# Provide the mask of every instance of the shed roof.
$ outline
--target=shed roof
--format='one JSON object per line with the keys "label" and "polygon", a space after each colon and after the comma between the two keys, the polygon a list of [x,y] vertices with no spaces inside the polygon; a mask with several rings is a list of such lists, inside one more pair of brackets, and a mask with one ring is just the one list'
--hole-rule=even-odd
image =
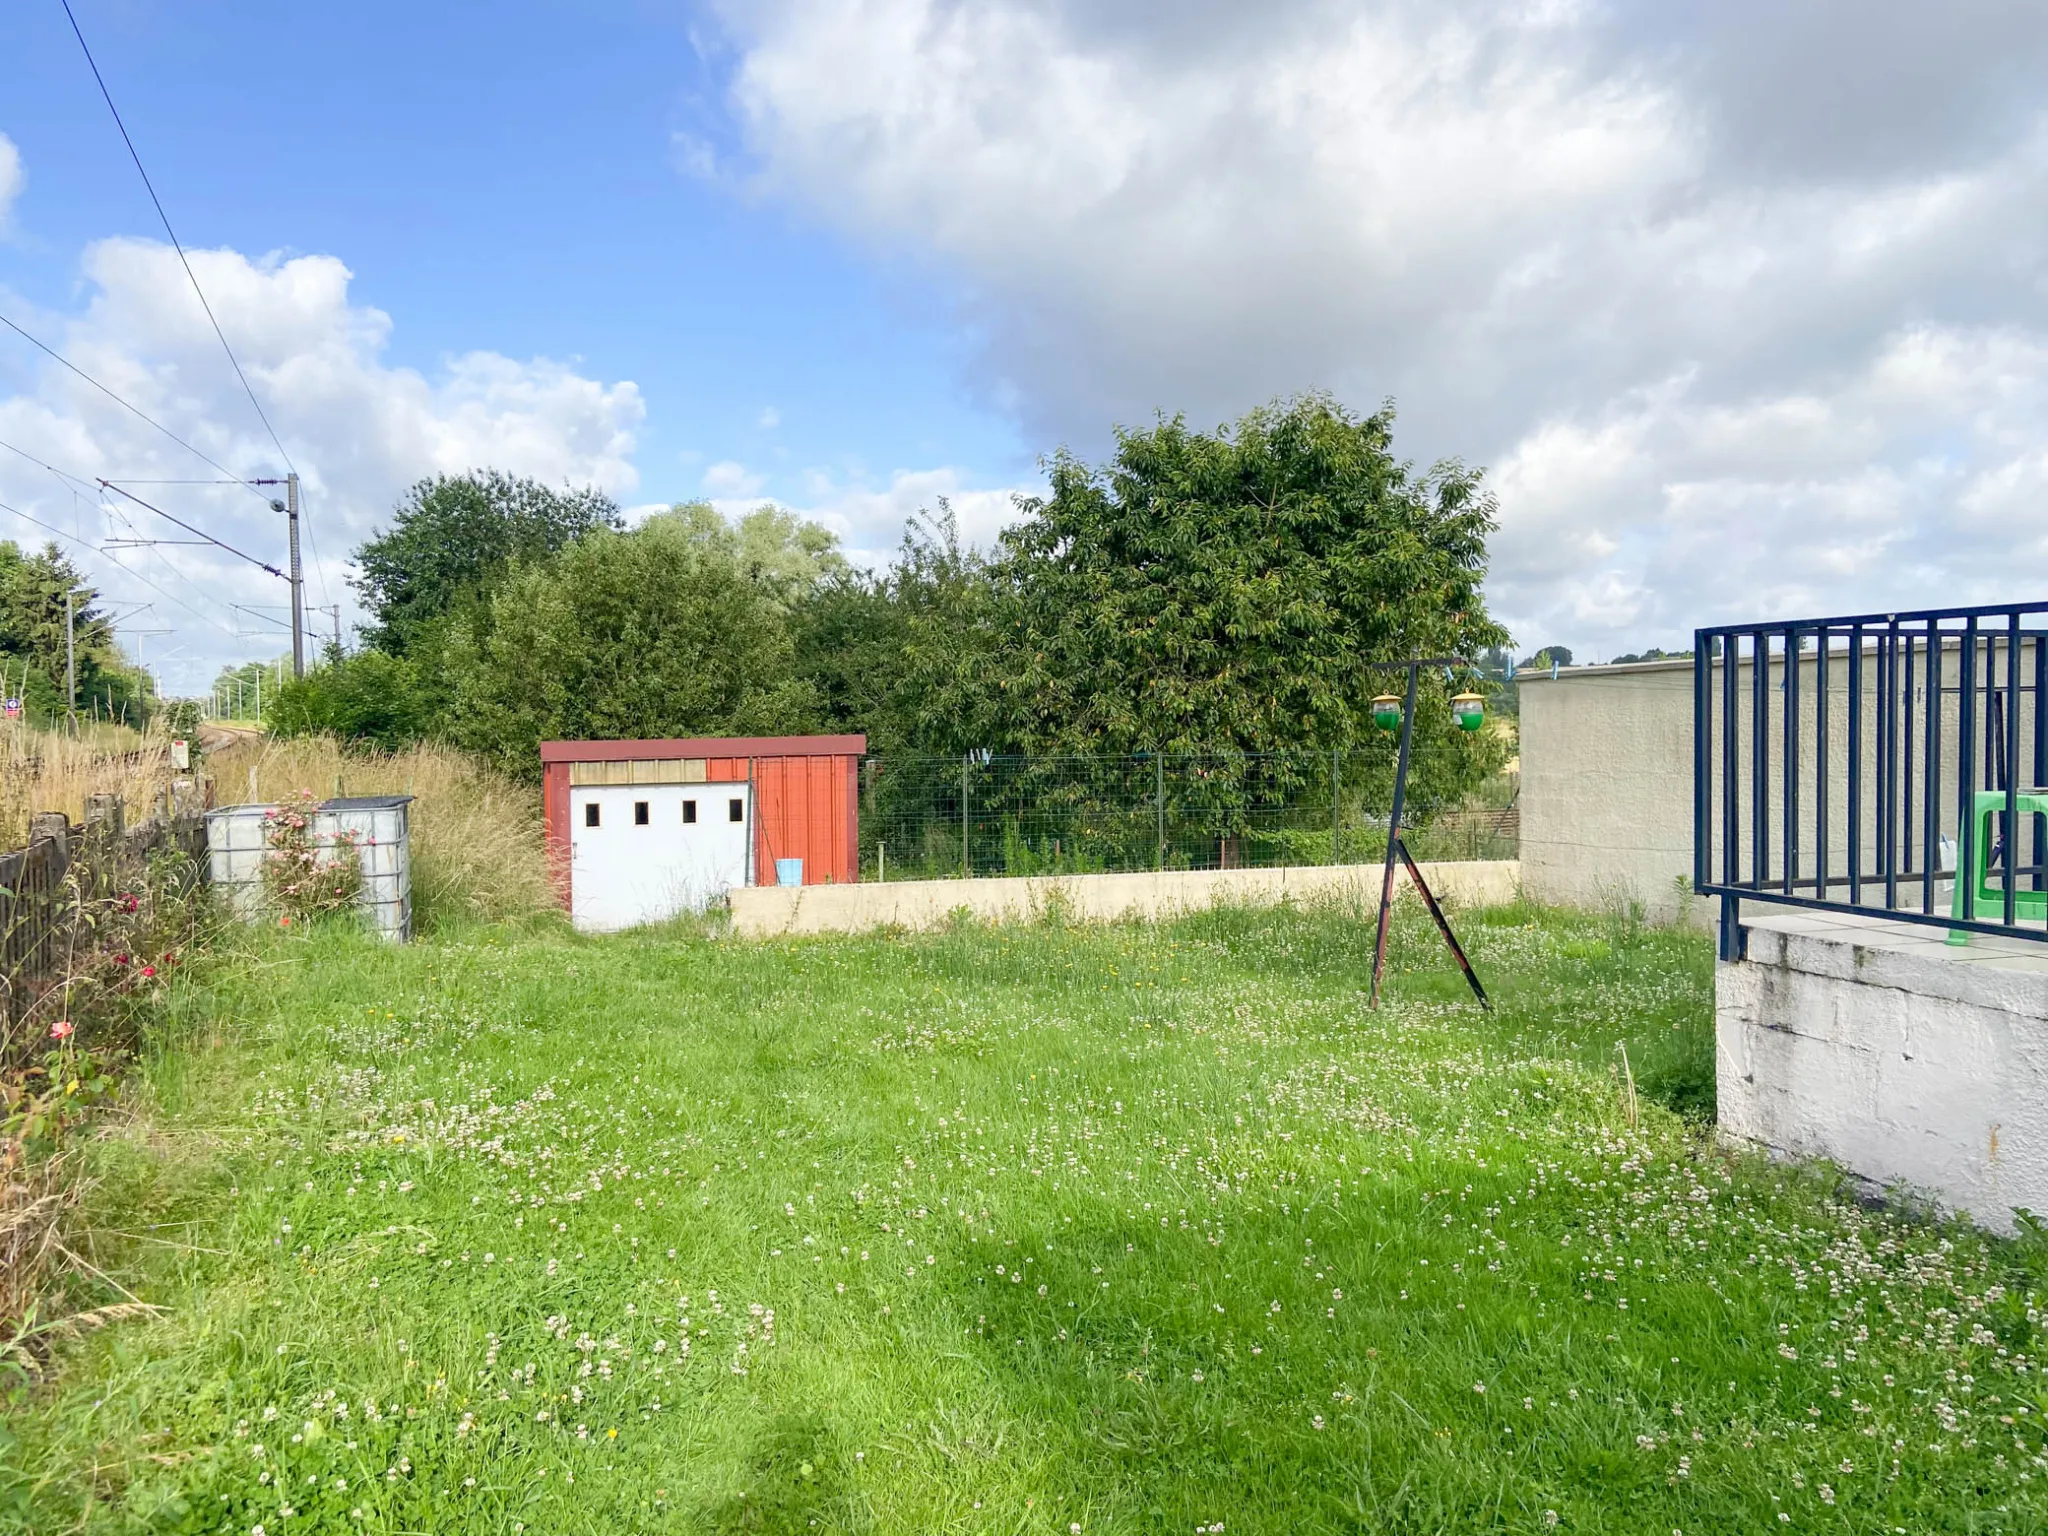
{"label": "shed roof", "polygon": [[719,737],[647,740],[553,741],[540,743],[540,756],[543,763],[705,758],[859,756],[866,754],[865,734],[773,737]]}

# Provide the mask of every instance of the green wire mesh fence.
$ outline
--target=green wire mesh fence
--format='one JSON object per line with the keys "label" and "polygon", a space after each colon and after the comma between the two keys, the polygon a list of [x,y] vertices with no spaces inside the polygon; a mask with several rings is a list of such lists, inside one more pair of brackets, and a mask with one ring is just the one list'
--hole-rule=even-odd
{"label": "green wire mesh fence", "polygon": [[[1146,754],[1127,756],[1054,756],[874,757],[863,765],[860,796],[860,879],[915,879],[1374,863],[1385,855],[1392,769],[1386,753],[1300,752],[1277,754]],[[1515,858],[1519,836],[1512,775],[1502,773],[1451,805],[1412,790],[1403,839],[1420,859]]]}

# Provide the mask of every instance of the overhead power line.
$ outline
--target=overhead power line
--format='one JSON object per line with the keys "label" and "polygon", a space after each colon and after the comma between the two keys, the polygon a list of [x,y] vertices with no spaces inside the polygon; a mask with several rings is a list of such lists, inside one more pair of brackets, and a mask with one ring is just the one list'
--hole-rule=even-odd
{"label": "overhead power line", "polygon": [[[240,384],[288,470],[297,478],[297,468],[256,395],[205,294],[149,176],[73,12],[69,0],[60,0],[100,91],[177,256]],[[306,519],[304,526],[314,559],[315,574],[320,583],[323,597],[328,595],[311,519]]]}
{"label": "overhead power line", "polygon": [[170,521],[175,525],[281,579],[288,579],[278,568],[219,539],[109,481],[99,480],[98,485]]}
{"label": "overhead power line", "polygon": [[[74,364],[5,315],[0,315],[0,325],[4,325],[75,375],[171,440],[237,483],[247,487],[247,481],[192,444]],[[249,485],[250,493],[262,499],[262,492]]]}
{"label": "overhead power line", "polygon": [[[285,579],[281,571],[134,495],[115,482],[103,478],[82,476],[59,468],[26,449],[1,439],[0,448],[10,451],[51,474],[59,480],[94,491],[109,490],[197,535],[196,539],[175,541],[143,539],[132,521],[116,508],[102,500],[102,509],[119,518],[137,537],[131,541],[112,540],[97,550],[119,569],[139,580],[145,579],[112,556],[112,547],[153,547],[162,543],[218,547]],[[174,565],[166,562],[164,568],[210,601],[212,596]],[[41,527],[51,526],[24,513],[17,513]],[[65,535],[73,542],[89,548],[84,541]],[[250,484],[246,480],[220,483]]]}
{"label": "overhead power line", "polygon": [[296,468],[258,400],[203,291],[144,166],[70,6],[69,0],[60,0],[91,71],[152,202],[208,319],[252,405],[288,468],[296,473]]}
{"label": "overhead power line", "polygon": [[6,512],[106,560],[125,575],[143,584],[196,617],[234,638],[235,633],[229,626],[193,606],[112,557],[71,534],[4,502],[0,502],[0,512]]}
{"label": "overhead power line", "polygon": [[129,492],[113,481],[100,477],[85,477],[62,470],[15,444],[0,439],[0,447],[15,453],[62,480],[91,488],[109,490],[195,534],[200,541],[220,548],[258,566],[274,575],[283,575],[277,568],[246,553]]}

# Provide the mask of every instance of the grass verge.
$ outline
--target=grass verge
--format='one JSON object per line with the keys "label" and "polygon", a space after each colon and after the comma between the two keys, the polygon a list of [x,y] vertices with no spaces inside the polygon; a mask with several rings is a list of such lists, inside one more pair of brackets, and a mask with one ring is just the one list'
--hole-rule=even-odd
{"label": "grass verge", "polygon": [[1372,933],[1349,912],[1222,911],[1159,927],[1025,928],[739,946],[684,928],[604,939],[483,929],[400,950],[337,929],[284,940],[182,986],[173,1004],[197,1046],[153,1065],[144,1113],[102,1151],[97,1204],[120,1279],[169,1312],[81,1343],[63,1384],[12,1413],[7,1496],[26,1529],[278,1532],[797,1532],[2032,1531],[2044,1523],[2036,1261],[2022,1248],[1850,1200],[1837,1179],[1717,1151],[1698,1111],[1711,1104],[1711,959],[1702,940],[1519,909],[1467,916],[1463,931],[1500,1006],[1480,1014],[1412,909],[1402,916],[1389,1006],[1364,1010]]}

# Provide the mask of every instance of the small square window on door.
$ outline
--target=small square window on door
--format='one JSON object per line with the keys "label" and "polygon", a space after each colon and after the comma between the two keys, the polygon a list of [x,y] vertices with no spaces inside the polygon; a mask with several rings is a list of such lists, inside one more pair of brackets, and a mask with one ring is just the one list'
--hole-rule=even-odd
{"label": "small square window on door", "polygon": [[649,824],[650,818],[650,807],[648,801],[635,801],[634,806],[634,825],[639,826],[645,826]]}
{"label": "small square window on door", "polygon": [[729,821],[735,823],[742,822],[744,818],[744,800],[740,798],[729,799]]}
{"label": "small square window on door", "polygon": [[601,809],[599,803],[594,801],[584,803],[584,826],[593,828],[601,826]]}
{"label": "small square window on door", "polygon": [[682,822],[687,825],[697,823],[697,802],[693,799],[687,799],[682,802]]}

